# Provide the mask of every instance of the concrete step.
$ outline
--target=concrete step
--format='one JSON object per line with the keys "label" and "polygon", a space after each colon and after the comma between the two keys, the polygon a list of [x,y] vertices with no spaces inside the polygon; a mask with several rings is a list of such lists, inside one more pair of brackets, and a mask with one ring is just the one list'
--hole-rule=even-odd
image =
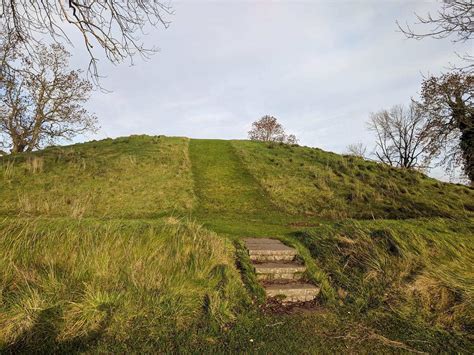
{"label": "concrete step", "polygon": [[281,298],[281,303],[305,302],[314,300],[319,293],[320,292],[320,288],[314,285],[308,283],[294,282],[289,282],[285,283],[273,283],[264,285],[267,297],[276,297]]}
{"label": "concrete step", "polygon": [[266,262],[264,263],[255,263],[254,266],[256,275],[258,280],[279,280],[283,279],[290,280],[298,280],[302,278],[302,274],[306,271],[306,267],[302,265],[295,262],[286,263],[282,262]]}
{"label": "concrete step", "polygon": [[268,261],[290,261],[294,259],[298,252],[293,248],[287,246],[280,242],[279,240],[266,238],[245,238],[244,241],[249,253],[249,256],[252,261],[257,261],[261,262]]}
{"label": "concrete step", "polygon": [[277,239],[265,238],[248,238],[244,240],[250,258],[252,261],[257,279],[261,281],[265,289],[267,297],[272,298],[277,297],[284,304],[295,302],[304,302],[314,300],[320,291],[320,287],[301,281],[302,275],[306,271],[306,267],[294,260],[297,254],[296,249],[285,245]]}

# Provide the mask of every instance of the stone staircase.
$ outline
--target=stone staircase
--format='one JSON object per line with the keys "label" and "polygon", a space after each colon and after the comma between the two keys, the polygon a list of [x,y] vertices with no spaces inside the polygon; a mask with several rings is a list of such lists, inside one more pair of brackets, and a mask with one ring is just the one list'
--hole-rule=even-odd
{"label": "stone staircase", "polygon": [[314,300],[320,291],[320,288],[303,280],[304,273],[307,269],[302,263],[297,260],[297,250],[287,246],[275,239],[265,238],[246,238],[244,241],[254,268],[257,278],[262,284],[265,290],[267,297],[271,298],[276,297],[281,298],[282,303],[304,302]]}

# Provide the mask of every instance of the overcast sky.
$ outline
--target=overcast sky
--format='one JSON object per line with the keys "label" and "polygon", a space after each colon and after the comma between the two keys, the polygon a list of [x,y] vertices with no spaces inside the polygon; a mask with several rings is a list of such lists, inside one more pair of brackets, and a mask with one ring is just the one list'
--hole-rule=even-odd
{"label": "overcast sky", "polygon": [[[161,51],[147,61],[137,60],[133,67],[126,64],[115,66],[102,62],[100,66],[101,74],[108,76],[101,82],[111,93],[95,92],[87,107],[99,117],[101,128],[98,134],[83,139],[112,137],[143,133],[202,138],[245,139],[252,122],[266,114],[273,115],[281,121],[288,132],[296,134],[301,144],[343,153],[349,143],[363,142],[372,148],[373,139],[365,127],[369,113],[395,104],[406,103],[419,92],[422,74],[439,74],[451,63],[459,62],[454,51],[465,52],[472,43],[455,45],[448,40],[408,40],[397,31],[396,20],[414,22],[414,12],[421,14],[440,8],[436,2],[406,1],[220,1],[172,1],[175,14],[168,18],[173,22],[168,29],[153,28],[145,38],[146,45],[159,47]],[[72,64],[85,67],[87,58],[77,50]]]}

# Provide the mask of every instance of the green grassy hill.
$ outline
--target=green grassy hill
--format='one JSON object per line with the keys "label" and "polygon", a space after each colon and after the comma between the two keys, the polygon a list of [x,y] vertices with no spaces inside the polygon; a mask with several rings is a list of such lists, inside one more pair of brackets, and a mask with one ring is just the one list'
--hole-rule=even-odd
{"label": "green grassy hill", "polygon": [[[49,350],[90,352],[161,351],[202,351],[287,352],[291,351],[332,352],[369,352],[376,347],[386,352],[421,351],[474,352],[474,307],[474,190],[465,186],[443,183],[419,173],[396,169],[355,158],[304,147],[252,142],[140,136],[133,136],[44,149],[34,153],[0,157],[0,350],[13,351]],[[318,307],[283,311],[262,303],[261,291],[248,272],[248,262],[242,252],[240,239],[249,236],[272,236],[296,247],[308,267],[308,277],[323,287]]]}
{"label": "green grassy hill", "polygon": [[463,186],[442,183],[417,172],[391,168],[382,164],[377,164],[352,156],[343,156],[312,148],[283,145],[269,145],[248,141],[240,141],[232,143],[247,168],[269,194],[273,202],[287,213],[311,215],[328,218],[351,218],[366,219],[379,218],[402,219],[433,216],[456,218],[461,216],[470,217],[474,216],[474,191]]}

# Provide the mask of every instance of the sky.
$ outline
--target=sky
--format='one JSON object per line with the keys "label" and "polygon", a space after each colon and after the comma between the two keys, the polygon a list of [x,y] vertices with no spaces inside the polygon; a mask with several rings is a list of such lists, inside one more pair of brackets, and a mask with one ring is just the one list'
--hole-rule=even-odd
{"label": "sky", "polygon": [[[104,77],[100,83],[111,92],[95,91],[86,107],[98,116],[101,128],[98,132],[78,139],[84,140],[140,134],[184,136],[195,138],[245,139],[252,122],[267,114],[277,117],[288,133],[296,134],[301,144],[341,153],[352,143],[361,142],[372,148],[375,141],[366,124],[370,113],[398,104],[408,104],[411,97],[417,97],[423,75],[438,74],[459,60],[455,53],[472,50],[473,43],[454,44],[448,39],[408,40],[399,32],[395,21],[413,23],[415,19],[414,12],[422,14],[439,9],[438,2],[406,1],[195,1],[172,1],[174,14],[166,18],[172,22],[169,28],[151,28],[143,38],[146,45],[158,47],[160,51],[146,61],[136,57],[135,65],[124,64],[115,66],[103,60],[98,67]],[[85,68],[89,60],[77,45],[73,52],[73,66]],[[434,171],[432,175],[443,178],[441,171]]]}

